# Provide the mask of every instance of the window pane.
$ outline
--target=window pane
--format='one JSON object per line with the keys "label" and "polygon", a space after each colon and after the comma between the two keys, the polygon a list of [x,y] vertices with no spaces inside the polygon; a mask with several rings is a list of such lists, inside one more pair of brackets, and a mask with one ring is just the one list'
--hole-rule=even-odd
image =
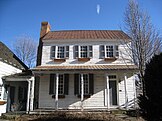
{"label": "window pane", "polygon": [[88,56],[88,47],[86,46],[80,46],[80,57],[83,58],[87,58]]}
{"label": "window pane", "polygon": [[58,58],[64,58],[64,54],[65,50],[64,46],[58,46],[57,57]]}
{"label": "window pane", "polygon": [[113,57],[113,46],[106,46],[106,56],[109,57]]}
{"label": "window pane", "polygon": [[[89,93],[89,81],[88,74],[83,74],[84,86],[84,95],[90,94]],[[79,89],[80,87],[79,91],[80,89],[80,95],[81,93],[81,74],[80,77],[80,82],[79,85],[80,83]]]}
{"label": "window pane", "polygon": [[59,95],[63,95],[64,93],[64,75],[62,74],[60,75],[59,76],[59,80],[58,89],[58,93]]}

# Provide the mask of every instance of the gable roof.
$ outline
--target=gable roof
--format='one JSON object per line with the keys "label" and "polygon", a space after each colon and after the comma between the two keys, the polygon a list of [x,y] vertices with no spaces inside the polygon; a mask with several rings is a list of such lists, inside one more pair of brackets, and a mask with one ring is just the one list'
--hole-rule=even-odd
{"label": "gable roof", "polygon": [[118,30],[66,30],[62,31],[51,31],[46,34],[43,38],[43,40],[49,40],[53,39],[51,40],[66,39],[119,39],[130,40],[130,37],[122,31]]}
{"label": "gable roof", "polygon": [[28,68],[15,54],[4,44],[0,41],[0,61],[4,62],[15,67],[23,70],[28,69]]}

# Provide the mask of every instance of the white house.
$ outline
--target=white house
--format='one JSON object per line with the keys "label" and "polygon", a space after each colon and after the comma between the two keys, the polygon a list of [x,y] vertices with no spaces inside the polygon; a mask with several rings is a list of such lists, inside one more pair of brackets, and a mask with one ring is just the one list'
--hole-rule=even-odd
{"label": "white house", "polygon": [[[3,81],[2,78],[4,76],[12,75],[13,74],[20,73],[24,70],[28,69],[28,67],[20,61],[12,51],[6,46],[1,42],[0,43],[0,116],[2,112],[3,113],[7,112],[6,111],[7,99],[7,92],[9,91],[5,90],[4,86],[5,86]],[[14,88],[14,92],[12,92],[12,98],[14,101],[14,98],[16,94],[15,95],[16,91],[16,88],[12,87]]]}
{"label": "white house", "polygon": [[131,41],[130,37],[122,31],[118,30],[78,30],[50,31],[50,25],[46,22],[42,22],[40,38],[38,53],[37,67],[33,68],[32,70],[34,74],[37,78],[35,82],[36,86],[36,92],[38,92],[35,96],[35,100],[38,104],[37,108],[42,109],[71,109],[80,110],[91,109],[96,110],[101,109],[106,110],[118,108],[132,108],[134,104],[134,100],[136,97],[136,92],[134,74],[137,70],[137,68],[132,61],[131,57],[129,56],[130,52],[127,46]]}

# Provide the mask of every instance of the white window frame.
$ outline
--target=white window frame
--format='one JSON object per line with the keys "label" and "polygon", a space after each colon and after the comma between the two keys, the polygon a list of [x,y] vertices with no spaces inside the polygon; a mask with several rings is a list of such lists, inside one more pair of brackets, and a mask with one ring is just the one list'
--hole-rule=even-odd
{"label": "white window frame", "polygon": [[[66,50],[65,46],[59,46],[55,47],[58,48],[56,50],[58,51],[55,52],[56,58],[61,59],[65,58],[65,53],[66,55],[65,48]],[[63,57],[62,56],[63,53]],[[63,52],[62,51],[63,49]]]}
{"label": "white window frame", "polygon": [[[84,89],[84,95],[89,95],[89,80],[89,74],[84,74],[83,73],[84,86],[83,85]],[[79,74],[79,94],[81,94],[81,74]],[[87,85],[86,86],[85,86],[85,81],[86,81],[88,82]],[[84,75],[85,76],[86,75],[87,76],[87,80],[86,80],[85,79]],[[85,88],[87,86],[88,88],[87,87],[88,90],[85,90]],[[88,92],[85,92],[86,91]]]}
{"label": "white window frame", "polygon": [[[58,95],[64,95],[64,85],[65,87],[64,82],[65,78],[64,80],[64,74],[59,74],[59,78],[58,87]],[[61,86],[62,84],[62,88]],[[62,77],[61,78],[61,76],[62,76]],[[61,81],[61,79],[62,79],[62,80]],[[60,86],[60,84],[61,84],[61,85]],[[60,90],[61,90],[61,91],[60,92]],[[62,93],[61,94],[61,92],[62,92]]]}
{"label": "white window frame", "polygon": [[[103,50],[100,50],[100,54],[103,53],[104,53],[104,56],[101,55],[101,58],[114,58],[112,57],[118,58],[119,56],[119,45],[115,45],[109,44],[111,45],[103,45],[104,49],[103,47]],[[111,57],[107,56],[108,50],[107,52],[107,48],[108,46],[112,46],[113,48],[113,56]],[[102,46],[102,45],[101,44],[101,46]],[[116,50],[116,48],[117,48],[117,49]]]}
{"label": "white window frame", "polygon": [[[84,45],[78,45],[78,58],[92,58],[93,57],[93,45]],[[87,47],[87,50],[86,54],[87,52],[87,57],[81,57],[81,51],[82,53],[81,48],[83,47]],[[90,46],[92,47],[91,51],[90,49]],[[91,52],[91,57],[90,55]]]}
{"label": "white window frame", "polygon": [[[105,45],[105,56],[106,58],[111,58],[114,57],[114,46],[113,45]],[[107,53],[112,53],[112,56],[110,56],[110,54],[107,54]],[[112,51],[110,51],[111,48],[110,47],[112,47]],[[109,49],[107,50],[107,49]],[[108,55],[109,55],[109,56]]]}
{"label": "white window frame", "polygon": [[[55,46],[51,46],[51,58],[54,59],[52,58],[57,59],[62,59],[69,58],[69,46],[68,45],[66,46],[57,45]],[[64,57],[58,57],[59,53],[59,48],[62,48],[60,47],[64,48]],[[52,49],[55,48],[55,50]],[[68,58],[67,56],[68,54]],[[67,48],[68,48],[68,49],[67,50]]]}

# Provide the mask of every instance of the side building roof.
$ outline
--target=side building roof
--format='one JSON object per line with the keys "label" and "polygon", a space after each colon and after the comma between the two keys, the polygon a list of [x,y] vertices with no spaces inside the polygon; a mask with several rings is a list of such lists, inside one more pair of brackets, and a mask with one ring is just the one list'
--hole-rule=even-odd
{"label": "side building roof", "polygon": [[29,68],[14,54],[5,44],[4,44],[0,41],[0,61],[1,61],[13,66],[22,70],[25,70]]}

